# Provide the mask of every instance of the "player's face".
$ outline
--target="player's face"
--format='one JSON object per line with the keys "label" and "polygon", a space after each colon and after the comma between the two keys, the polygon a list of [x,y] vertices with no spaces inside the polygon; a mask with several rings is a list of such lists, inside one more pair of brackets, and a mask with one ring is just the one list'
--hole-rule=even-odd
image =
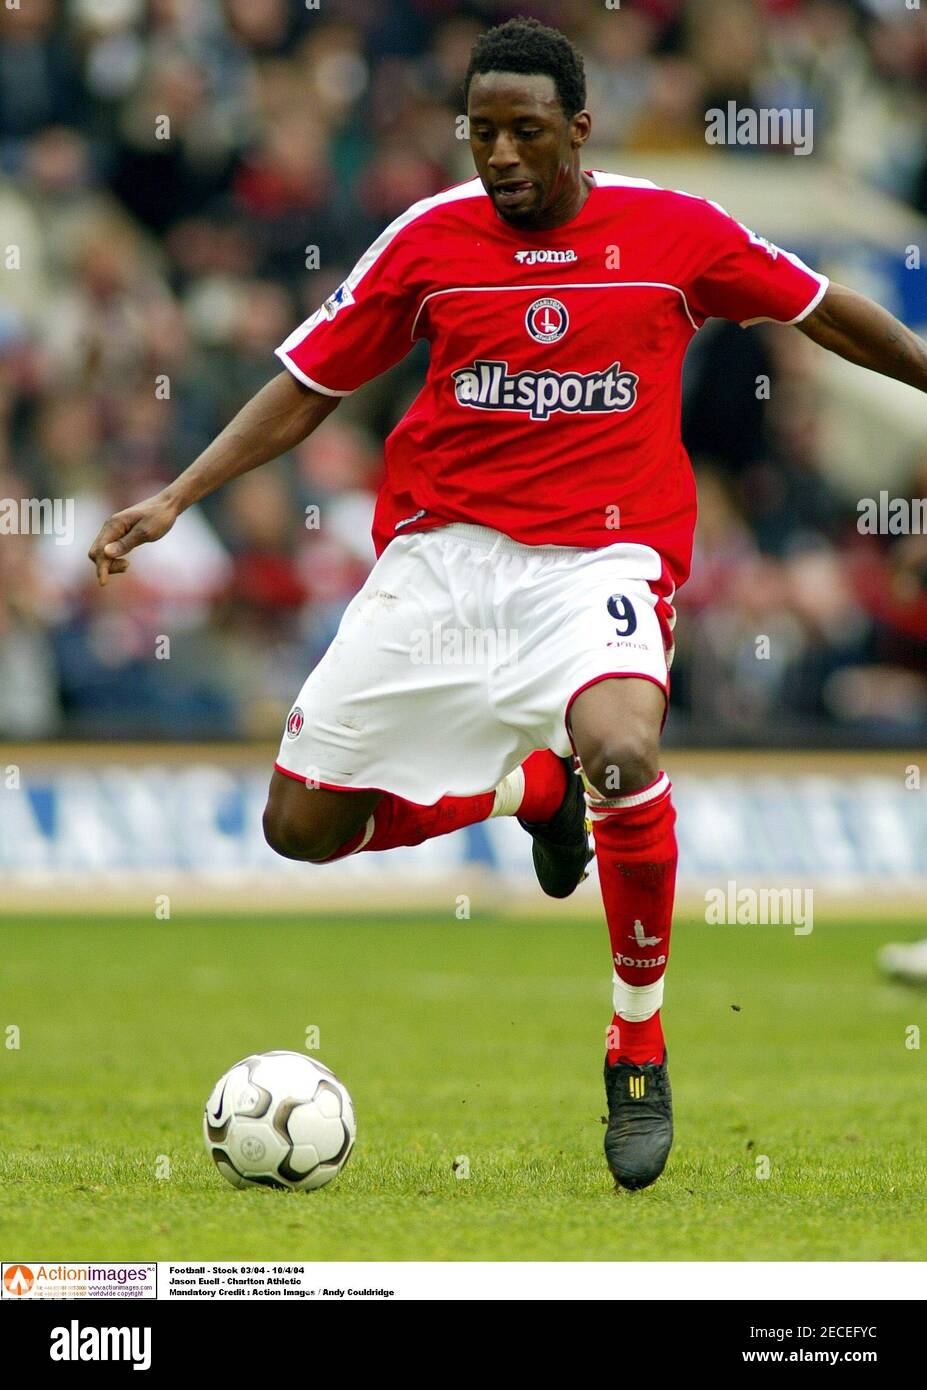
{"label": "player's face", "polygon": [[471,149],[478,174],[500,215],[517,227],[553,227],[575,215],[583,197],[579,152],[588,137],[591,123],[588,112],[582,111],[568,120],[563,113],[553,79],[547,74],[527,75],[495,72],[475,75],[470,84],[468,104]]}

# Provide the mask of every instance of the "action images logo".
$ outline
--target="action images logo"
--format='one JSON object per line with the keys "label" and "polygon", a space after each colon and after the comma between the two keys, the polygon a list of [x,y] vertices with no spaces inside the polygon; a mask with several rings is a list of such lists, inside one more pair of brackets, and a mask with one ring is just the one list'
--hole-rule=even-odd
{"label": "action images logo", "polygon": [[509,374],[507,361],[477,359],[472,366],[455,370],[453,374],[457,403],[476,409],[522,411],[535,420],[544,420],[557,411],[568,413],[602,413],[628,411],[636,402],[638,378],[634,373],[621,370],[620,363],[615,362],[605,371],[587,373],[527,370]]}

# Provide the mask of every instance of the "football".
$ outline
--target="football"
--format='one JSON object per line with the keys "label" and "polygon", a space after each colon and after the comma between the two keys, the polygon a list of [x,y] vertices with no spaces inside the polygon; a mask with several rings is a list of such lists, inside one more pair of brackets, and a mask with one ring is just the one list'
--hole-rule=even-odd
{"label": "football", "polygon": [[255,1185],[294,1190],[316,1190],[332,1180],[345,1165],[355,1142],[356,1128],[353,1104],[348,1090],[328,1067],[302,1054],[289,1051],[272,1051],[243,1058],[228,1070],[215,1085],[206,1104],[203,1124],[206,1147],[221,1175],[237,1189]]}

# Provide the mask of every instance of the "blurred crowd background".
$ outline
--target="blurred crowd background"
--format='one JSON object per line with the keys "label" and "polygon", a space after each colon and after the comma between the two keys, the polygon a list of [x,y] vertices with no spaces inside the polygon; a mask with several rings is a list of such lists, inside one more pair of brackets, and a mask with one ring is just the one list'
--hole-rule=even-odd
{"label": "blurred crowd background", "polygon": [[[76,539],[66,546],[49,536],[0,536],[0,737],[278,737],[281,718],[373,561],[368,531],[386,436],[419,388],[426,364],[422,344],[387,376],[356,393],[302,448],[210,497],[123,578],[98,591],[85,553],[103,518],[173,478],[278,368],[272,349],[336,286],[380,229],[406,206],[473,172],[455,124],[470,46],[483,27],[522,12],[562,27],[585,53],[597,157],[618,170],[622,152],[706,156],[705,110],[729,102],[814,109],[815,157],[927,214],[927,13],[888,1],[622,0],[620,11],[590,0],[511,4],[416,0],[197,0],[21,0],[18,10],[0,8],[0,241],[7,254],[0,311],[0,498],[67,497],[76,499]],[[692,580],[681,595],[670,738],[678,742],[846,744],[905,741],[927,733],[927,551],[924,537],[860,536],[856,500],[822,466],[814,350],[793,330],[718,324],[689,350],[683,431],[700,480],[701,512]],[[927,496],[927,442],[910,461],[909,496]],[[710,152],[714,160],[779,160],[788,152],[765,147]],[[770,399],[756,399],[757,375],[771,376]],[[170,660],[155,655],[161,635],[170,635]],[[769,659],[758,659],[756,637],[769,636]],[[158,117],[168,114],[170,139],[158,139]],[[320,526],[306,526],[307,507],[319,507]]]}

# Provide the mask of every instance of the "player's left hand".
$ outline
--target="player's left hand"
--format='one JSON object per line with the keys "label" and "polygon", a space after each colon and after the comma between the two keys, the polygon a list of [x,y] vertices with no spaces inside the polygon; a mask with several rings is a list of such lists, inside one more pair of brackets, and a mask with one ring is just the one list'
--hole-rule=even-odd
{"label": "player's left hand", "polygon": [[105,586],[110,575],[124,572],[130,566],[126,554],[138,545],[159,539],[172,527],[177,516],[177,509],[162,493],[112,515],[101,528],[88,553],[89,560],[95,565],[99,584]]}

